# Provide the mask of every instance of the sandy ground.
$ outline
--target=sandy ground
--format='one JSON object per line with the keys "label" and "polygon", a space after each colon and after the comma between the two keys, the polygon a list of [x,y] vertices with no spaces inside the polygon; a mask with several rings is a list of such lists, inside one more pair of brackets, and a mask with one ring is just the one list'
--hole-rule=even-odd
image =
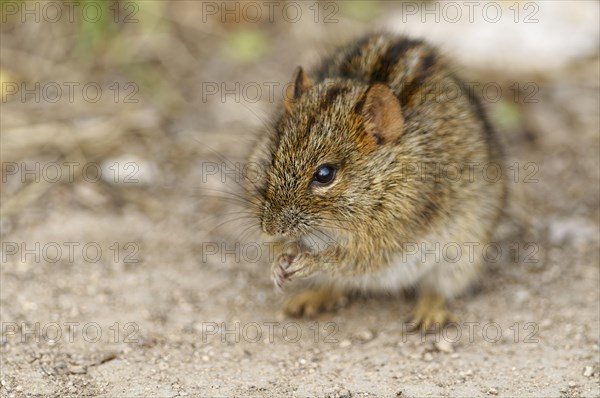
{"label": "sandy ground", "polygon": [[[463,69],[479,80],[496,81],[507,91],[511,81],[536,82],[535,104],[518,102],[507,118],[506,101],[487,104],[505,144],[511,171],[511,203],[494,239],[503,254],[490,262],[479,286],[452,305],[461,322],[436,334],[410,333],[405,320],[415,301],[410,297],[357,297],[348,307],[312,320],[288,319],[280,311],[286,295],[276,294],[269,279],[268,251],[234,223],[225,223],[237,208],[209,195],[232,188],[209,168],[223,160],[241,161],[273,102],[202,101],[200,94],[184,90],[207,81],[285,81],[299,58],[314,57],[317,32],[303,36],[292,30],[271,43],[275,48],[252,66],[224,66],[221,58],[202,60],[202,72],[175,75],[167,72],[186,57],[163,57],[166,79],[179,83],[187,105],[174,117],[146,97],[139,103],[25,103],[21,101],[2,103],[3,177],[2,257],[0,303],[2,331],[0,373],[0,396],[267,396],[396,397],[447,396],[511,396],[600,397],[599,321],[600,313],[599,149],[599,65],[597,52],[547,72],[500,72],[482,67]],[[38,182],[22,178],[23,162],[40,164],[40,175],[48,163],[62,163],[76,159],[74,181],[49,182],[49,173]],[[8,137],[39,137],[52,129],[79,137],[76,145],[54,142],[32,149]],[[81,168],[88,163],[103,165],[103,178],[81,178]],[[135,165],[135,183],[123,182],[129,161]],[[170,43],[158,42],[147,52],[166,50]],[[18,166],[16,175],[4,167],[8,161]],[[88,142],[86,134],[101,134]]]}

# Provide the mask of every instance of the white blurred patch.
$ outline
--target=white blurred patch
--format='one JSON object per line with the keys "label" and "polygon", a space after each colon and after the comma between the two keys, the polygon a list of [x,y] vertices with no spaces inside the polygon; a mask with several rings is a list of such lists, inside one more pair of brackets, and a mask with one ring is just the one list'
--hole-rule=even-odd
{"label": "white blurred patch", "polygon": [[[595,1],[538,1],[516,2],[512,1],[472,2],[453,1],[421,4],[416,2],[408,2],[400,7],[400,11],[387,18],[384,24],[390,31],[423,38],[440,47],[458,61],[476,68],[489,69],[501,69],[506,72],[538,71],[559,68],[575,59],[595,54],[600,44],[600,22],[599,18],[600,4]],[[418,11],[410,7],[418,6]]]}
{"label": "white blurred patch", "polygon": [[590,242],[598,242],[600,235],[600,231],[597,226],[587,220],[580,218],[562,218],[549,221],[548,230],[549,228],[549,239],[552,244],[559,244],[565,242],[572,242],[578,244]]}

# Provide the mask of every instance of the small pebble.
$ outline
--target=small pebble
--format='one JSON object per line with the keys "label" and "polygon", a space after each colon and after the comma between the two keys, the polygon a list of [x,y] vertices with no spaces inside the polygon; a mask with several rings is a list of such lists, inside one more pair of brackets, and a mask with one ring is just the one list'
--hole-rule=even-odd
{"label": "small pebble", "polygon": [[438,351],[448,353],[453,353],[454,349],[452,343],[451,343],[443,339],[435,343],[435,347]]}
{"label": "small pebble", "polygon": [[573,388],[577,386],[577,384],[573,381],[569,381],[568,384],[569,388]]}
{"label": "small pebble", "polygon": [[473,371],[469,369],[470,370],[468,370],[464,372],[460,372],[458,373],[462,376],[471,376],[473,375]]}
{"label": "small pebble", "polygon": [[490,388],[488,391],[488,394],[493,395],[498,395],[498,390],[494,388]]}
{"label": "small pebble", "polygon": [[431,362],[433,359],[433,357],[431,353],[427,352],[423,355],[423,360],[427,362]]}
{"label": "small pebble", "polygon": [[360,339],[365,342],[367,342],[373,340],[374,338],[375,337],[373,332],[369,330],[367,330],[360,332],[358,335],[359,339]]}
{"label": "small pebble", "polygon": [[583,375],[585,377],[591,377],[593,374],[593,367],[589,366],[587,366],[584,368]]}
{"label": "small pebble", "polygon": [[340,343],[340,347],[342,348],[346,348],[350,346],[351,345],[351,341],[346,339],[347,340],[342,340]]}
{"label": "small pebble", "polygon": [[68,369],[71,374],[85,374],[87,373],[87,369],[85,367],[81,366],[69,366]]}

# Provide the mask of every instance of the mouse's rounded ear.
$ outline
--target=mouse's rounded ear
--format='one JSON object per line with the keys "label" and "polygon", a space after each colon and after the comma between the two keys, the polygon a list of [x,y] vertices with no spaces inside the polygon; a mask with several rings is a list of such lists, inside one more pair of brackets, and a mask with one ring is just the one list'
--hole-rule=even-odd
{"label": "mouse's rounded ear", "polygon": [[312,80],[308,77],[300,65],[294,71],[291,82],[287,87],[284,97],[284,106],[285,110],[289,113],[297,99],[301,96],[303,92],[307,91],[313,84]]}
{"label": "mouse's rounded ear", "polygon": [[378,83],[369,87],[356,105],[355,110],[363,119],[366,133],[374,139],[376,143],[381,144],[393,141],[402,135],[404,124],[404,118],[401,111],[399,100],[389,87],[384,84]]}

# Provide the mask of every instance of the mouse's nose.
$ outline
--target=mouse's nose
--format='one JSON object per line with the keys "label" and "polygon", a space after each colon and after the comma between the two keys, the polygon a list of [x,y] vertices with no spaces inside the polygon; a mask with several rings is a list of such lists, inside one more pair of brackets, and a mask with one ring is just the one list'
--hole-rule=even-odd
{"label": "mouse's nose", "polygon": [[265,212],[262,224],[263,231],[270,235],[291,236],[295,235],[300,219],[298,210],[293,207],[286,207],[275,211],[272,207],[270,212]]}

